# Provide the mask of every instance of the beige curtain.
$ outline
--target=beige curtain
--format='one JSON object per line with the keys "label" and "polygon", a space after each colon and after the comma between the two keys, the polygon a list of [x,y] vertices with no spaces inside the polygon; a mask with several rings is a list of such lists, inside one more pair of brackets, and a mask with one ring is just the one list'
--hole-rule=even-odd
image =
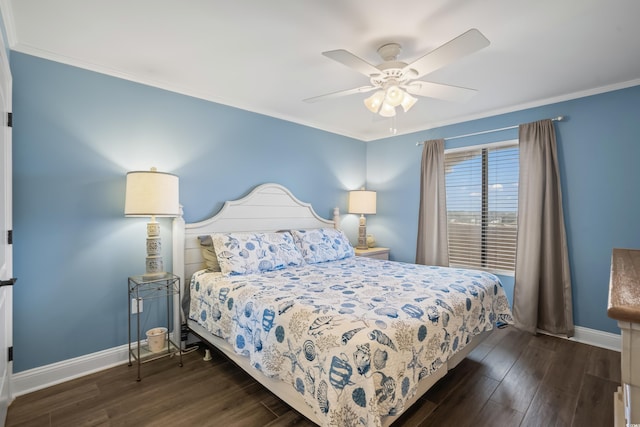
{"label": "beige curtain", "polygon": [[422,156],[420,186],[420,196],[416,260],[417,264],[448,266],[449,262],[448,250],[446,210],[445,175],[444,164],[444,139],[425,141]]}
{"label": "beige curtain", "polygon": [[551,119],[519,126],[519,145],[520,159],[518,207],[518,230],[513,309],[516,327],[534,333],[539,330],[554,334],[561,334],[570,337],[574,332],[570,270],[569,266],[557,156],[555,131]]}

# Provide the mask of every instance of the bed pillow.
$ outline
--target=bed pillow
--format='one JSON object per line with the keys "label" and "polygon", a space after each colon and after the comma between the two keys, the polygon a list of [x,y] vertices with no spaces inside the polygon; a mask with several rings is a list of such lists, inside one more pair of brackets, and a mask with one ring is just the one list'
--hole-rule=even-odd
{"label": "bed pillow", "polygon": [[211,271],[216,272],[220,272],[221,270],[215,251],[211,235],[205,235],[201,236],[197,236],[200,242],[201,252],[205,262],[206,268]]}
{"label": "bed pillow", "polygon": [[293,241],[291,233],[216,233],[211,236],[216,254],[222,273],[226,275],[238,275],[256,273],[275,270],[293,266],[299,266],[305,262]]}
{"label": "bed pillow", "polygon": [[305,261],[310,264],[329,261],[338,260],[354,256],[354,250],[343,231],[331,228],[321,228],[317,229],[292,230],[292,235],[297,246]]}

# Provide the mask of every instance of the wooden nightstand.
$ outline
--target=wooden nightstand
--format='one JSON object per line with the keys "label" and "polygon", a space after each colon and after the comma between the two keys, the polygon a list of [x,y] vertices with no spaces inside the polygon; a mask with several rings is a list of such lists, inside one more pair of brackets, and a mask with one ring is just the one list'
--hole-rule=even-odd
{"label": "wooden nightstand", "polygon": [[389,253],[390,249],[382,247],[372,247],[374,248],[362,249],[355,249],[355,256],[374,258],[374,259],[389,260]]}

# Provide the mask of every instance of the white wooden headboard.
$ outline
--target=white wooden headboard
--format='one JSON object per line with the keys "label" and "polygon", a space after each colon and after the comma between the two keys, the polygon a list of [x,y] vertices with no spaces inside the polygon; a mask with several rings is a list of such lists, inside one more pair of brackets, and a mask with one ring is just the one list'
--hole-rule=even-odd
{"label": "white wooden headboard", "polygon": [[194,272],[204,268],[204,261],[201,252],[198,236],[219,232],[241,232],[246,231],[269,232],[288,229],[303,229],[329,227],[339,228],[339,208],[334,208],[334,220],[328,220],[321,217],[315,212],[309,203],[301,202],[287,189],[279,184],[267,183],[256,187],[246,196],[238,200],[225,202],[221,210],[214,216],[201,222],[186,224],[182,216],[174,219],[173,226],[173,273],[181,278],[182,286],[188,286],[188,282]]}

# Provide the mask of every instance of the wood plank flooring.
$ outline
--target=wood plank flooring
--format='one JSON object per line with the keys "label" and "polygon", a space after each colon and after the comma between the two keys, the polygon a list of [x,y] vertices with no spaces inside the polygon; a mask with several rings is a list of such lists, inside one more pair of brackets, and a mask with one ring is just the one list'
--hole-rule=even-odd
{"label": "wood plank flooring", "polygon": [[[543,426],[608,427],[613,425],[613,393],[620,382],[620,353],[544,335],[533,336],[510,327],[496,331],[453,370],[422,397],[419,401],[392,426],[471,426],[478,427]],[[134,367],[120,366],[19,397],[9,407],[6,426],[225,426],[259,427],[314,426],[216,351],[212,351],[213,361],[202,361],[203,349],[184,356],[184,367],[178,367],[176,358],[166,358],[143,365],[142,370],[143,379],[138,384]]]}

